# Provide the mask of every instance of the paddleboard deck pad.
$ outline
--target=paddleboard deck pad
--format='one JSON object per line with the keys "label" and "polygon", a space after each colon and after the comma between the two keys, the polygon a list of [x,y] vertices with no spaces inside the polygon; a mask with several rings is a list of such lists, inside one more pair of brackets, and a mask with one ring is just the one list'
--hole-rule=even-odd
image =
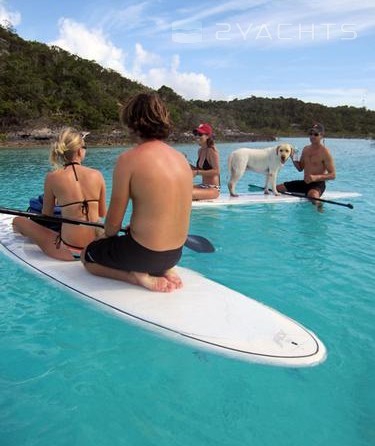
{"label": "paddleboard deck pad", "polygon": [[[247,193],[241,194],[237,197],[232,197],[226,193],[222,193],[218,198],[209,200],[200,200],[191,202],[193,207],[221,206],[236,205],[268,204],[288,203],[307,202],[309,201],[304,197],[298,197],[286,195],[282,195],[276,196],[271,193],[269,195],[262,193]],[[353,192],[342,192],[328,191],[323,194],[321,199],[332,200],[352,198],[360,196],[361,194]]]}
{"label": "paddleboard deck pad", "polygon": [[49,258],[34,244],[22,236],[12,231],[12,216],[0,214],[0,251],[31,270],[64,287],[75,294],[105,307],[128,321],[132,322],[181,342],[185,342],[199,349],[205,349],[222,355],[226,355],[242,360],[281,366],[297,367],[317,365],[326,358],[326,350],[323,344],[312,332],[293,320],[251,298],[239,293],[186,268],[176,267],[184,283],[183,288],[169,293],[152,292],[143,288],[118,281],[94,276],[87,272],[79,261],[65,262]]}

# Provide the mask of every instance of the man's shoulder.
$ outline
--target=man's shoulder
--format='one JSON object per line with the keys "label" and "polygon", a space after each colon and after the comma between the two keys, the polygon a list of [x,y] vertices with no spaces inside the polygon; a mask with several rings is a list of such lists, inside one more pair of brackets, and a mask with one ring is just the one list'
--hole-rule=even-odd
{"label": "man's shoulder", "polygon": [[329,148],[322,144],[321,144],[319,148],[322,152],[326,154],[330,154],[330,152]]}
{"label": "man's shoulder", "polygon": [[156,140],[150,140],[141,142],[124,153],[130,154],[128,155],[133,157],[134,153],[138,155],[143,152],[154,151],[158,149],[164,149],[174,150],[174,148],[162,140],[158,140],[154,139]]}
{"label": "man's shoulder", "polygon": [[117,159],[117,162],[120,162],[125,159],[130,159],[135,156],[136,156],[136,150],[138,146],[134,146],[127,149],[126,149],[121,153],[120,154]]}
{"label": "man's shoulder", "polygon": [[326,157],[330,159],[332,159],[333,158],[331,153],[328,147],[324,146],[323,147],[323,152]]}

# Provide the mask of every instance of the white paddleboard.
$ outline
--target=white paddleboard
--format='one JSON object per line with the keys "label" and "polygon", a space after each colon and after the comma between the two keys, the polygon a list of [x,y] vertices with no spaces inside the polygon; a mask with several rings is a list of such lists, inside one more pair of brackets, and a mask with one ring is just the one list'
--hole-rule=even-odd
{"label": "white paddleboard", "polygon": [[[193,207],[221,206],[236,205],[267,204],[274,203],[272,204],[281,203],[295,203],[303,201],[307,202],[306,198],[286,195],[282,195],[276,196],[271,193],[267,195],[263,193],[247,193],[241,194],[237,197],[232,197],[227,193],[221,193],[217,199],[193,201],[192,204]],[[333,200],[359,197],[361,194],[353,192],[343,192],[334,191],[330,192],[325,192],[321,198],[328,200]]]}
{"label": "white paddleboard", "polygon": [[79,261],[73,262],[66,262],[55,260],[44,255],[38,247],[19,234],[13,233],[11,225],[12,216],[0,214],[0,251],[40,274],[80,296],[89,299],[106,307],[127,320],[138,324],[153,331],[158,332],[201,349],[207,349],[216,353],[230,356],[243,360],[281,366],[299,367],[316,365],[326,358],[326,349],[320,340],[310,331],[298,323],[276,311],[244,295],[208,279],[196,272],[182,267],[176,267],[185,284],[183,288],[170,293],[152,292],[143,288],[113,280],[94,276],[88,273]]}

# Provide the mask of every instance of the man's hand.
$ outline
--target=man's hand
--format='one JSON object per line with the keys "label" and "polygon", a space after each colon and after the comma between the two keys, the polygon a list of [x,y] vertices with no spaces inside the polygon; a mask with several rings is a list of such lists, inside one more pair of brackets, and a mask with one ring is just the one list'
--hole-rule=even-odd
{"label": "man's hand", "polygon": [[304,180],[306,182],[304,183],[310,184],[310,183],[319,181],[319,175],[313,175],[312,174],[305,176]]}

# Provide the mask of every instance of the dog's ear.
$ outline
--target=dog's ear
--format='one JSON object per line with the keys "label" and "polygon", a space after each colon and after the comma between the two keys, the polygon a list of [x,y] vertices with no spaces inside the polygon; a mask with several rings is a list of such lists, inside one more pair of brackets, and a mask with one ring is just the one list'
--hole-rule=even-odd
{"label": "dog's ear", "polygon": [[276,148],[276,155],[279,155],[279,152],[280,146],[279,144]]}

